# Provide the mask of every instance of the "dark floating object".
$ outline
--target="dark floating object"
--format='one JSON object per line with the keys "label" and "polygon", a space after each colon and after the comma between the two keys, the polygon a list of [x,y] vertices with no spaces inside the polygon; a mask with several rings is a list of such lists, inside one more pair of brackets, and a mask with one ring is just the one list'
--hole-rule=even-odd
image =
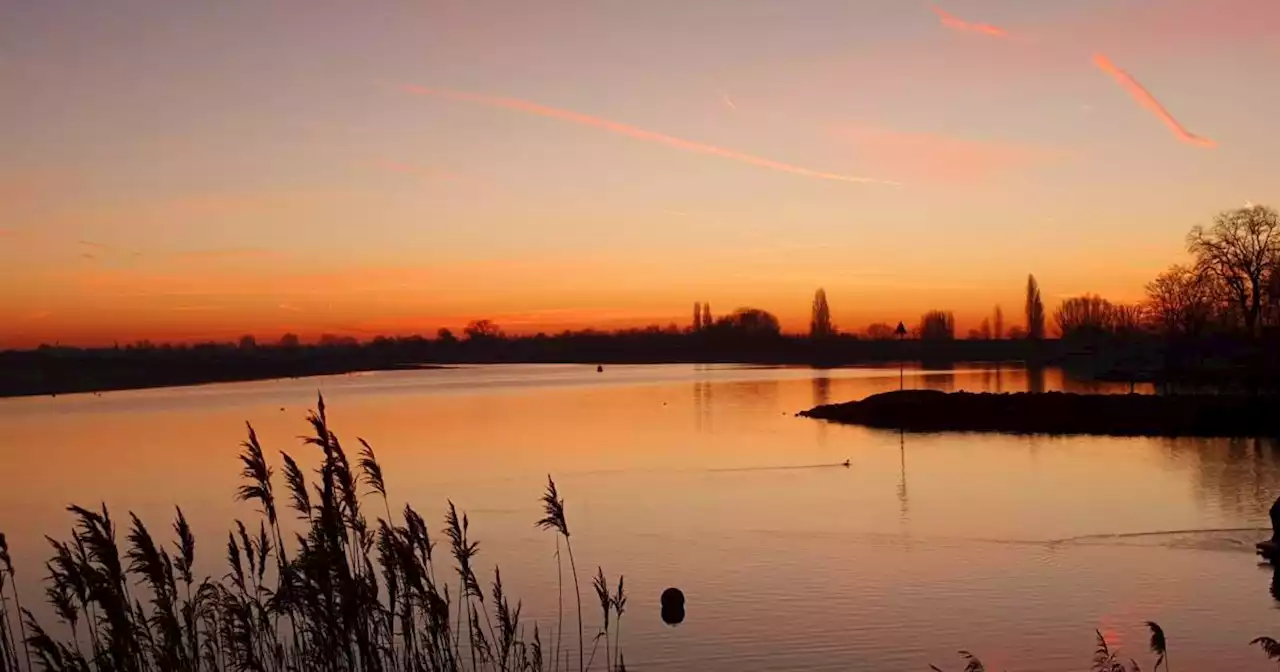
{"label": "dark floating object", "polygon": [[598,365],[597,367],[597,371],[598,373],[602,373],[603,371],[603,367],[602,365]]}
{"label": "dark floating object", "polygon": [[685,598],[683,593],[679,589],[672,587],[664,590],[661,596],[661,616],[664,623],[673,626],[678,625],[683,622],[685,615]]}
{"label": "dark floating object", "polygon": [[[1280,499],[1279,497],[1269,510],[1269,514],[1273,530],[1273,534],[1271,539],[1256,544],[1257,554],[1274,565],[1280,563]],[[1276,599],[1280,599],[1279,595]]]}
{"label": "dark floating object", "polygon": [[847,467],[845,468],[850,467],[851,461],[847,458],[842,464],[842,466]]}
{"label": "dark floating object", "polygon": [[1233,437],[1280,436],[1280,414],[1275,410],[1280,397],[1237,395],[1169,395],[1041,393],[1002,394],[908,390],[875,394],[860,401],[820,406],[801,412],[801,416],[879,428],[929,432],[942,431],[999,432],[1033,434],[1084,434],[1125,436],[1178,436]]}

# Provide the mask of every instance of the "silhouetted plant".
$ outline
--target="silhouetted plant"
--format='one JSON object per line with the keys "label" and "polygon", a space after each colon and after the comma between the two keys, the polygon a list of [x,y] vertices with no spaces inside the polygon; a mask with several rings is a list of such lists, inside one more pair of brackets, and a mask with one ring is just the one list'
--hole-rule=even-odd
{"label": "silhouetted plant", "polygon": [[1256,205],[1220,213],[1215,217],[1213,226],[1208,229],[1198,225],[1187,235],[1187,249],[1195,256],[1197,270],[1220,281],[1229,289],[1228,298],[1243,317],[1246,331],[1251,335],[1256,334],[1263,308],[1270,274],[1275,272],[1280,256],[1280,215],[1272,208]]}
{"label": "silhouetted plant", "polygon": [[711,325],[712,329],[718,333],[742,337],[756,338],[765,337],[778,337],[781,332],[780,324],[776,316],[764,310],[744,307],[736,309],[730,314],[720,318]]}
{"label": "silhouetted plant", "polygon": [[[980,659],[968,651],[961,650],[957,653],[965,660],[966,664],[963,672],[986,672],[986,668]],[[941,669],[931,664],[930,668],[936,672],[943,672]]]}
{"label": "silhouetted plant", "polygon": [[1168,672],[1168,666],[1167,645],[1165,635],[1163,629],[1156,623],[1152,621],[1147,621],[1146,624],[1151,633],[1149,645],[1151,652],[1157,655],[1157,659],[1152,670],[1158,670],[1163,663],[1167,672]]}
{"label": "silhouetted plant", "polygon": [[1038,283],[1033,275],[1029,275],[1026,290],[1025,314],[1026,320],[1026,337],[1035,340],[1042,340],[1045,335],[1045,313],[1040,289]]}
{"label": "silhouetted plant", "polygon": [[1064,300],[1055,311],[1054,319],[1062,338],[1097,337],[1112,331],[1115,317],[1113,305],[1102,297],[1095,295],[1085,295]]}
{"label": "silhouetted plant", "polygon": [[1215,298],[1214,280],[1192,268],[1180,265],[1174,265],[1159,275],[1145,287],[1146,295],[1145,310],[1148,317],[1157,331],[1167,336],[1193,337],[1201,335],[1213,319],[1215,308],[1214,304]]}
{"label": "silhouetted plant", "polygon": [[1280,642],[1270,637],[1263,636],[1251,640],[1250,644],[1258,646],[1270,660],[1280,663]]}
{"label": "silhouetted plant", "polygon": [[954,317],[950,311],[933,310],[926,313],[922,316],[918,330],[922,340],[953,340],[955,335],[955,322]]}
{"label": "silhouetted plant", "polygon": [[[406,504],[399,524],[391,516],[384,473],[370,445],[361,439],[360,479],[352,471],[338,436],[330,429],[322,397],[307,419],[313,431],[302,440],[322,450],[318,479],[313,483],[291,458],[282,454],[291,503],[304,525],[292,560],[287,557],[277,520],[271,468],[252,426],[240,457],[244,481],[235,495],[258,505],[258,529],[237,519],[226,541],[227,572],[222,580],[195,576],[197,542],[181,509],[175,511],[173,547],[160,543],[141,519],[131,513],[123,550],[118,544],[115,524],[107,508],[68,507],[76,522],[70,541],[52,540],[45,594],[57,619],[67,626],[71,639],[61,642],[15,601],[17,626],[8,610],[7,588],[15,575],[5,538],[0,534],[0,671],[33,667],[60,672],[244,671],[277,672],[312,669],[324,672],[546,672],[540,630],[535,622],[531,639],[525,639],[519,602],[512,606],[495,567],[491,617],[473,567],[479,544],[469,538],[469,519],[450,502],[445,523],[461,586],[456,606],[436,579],[431,540],[422,517]],[[361,511],[358,481],[382,498],[387,517],[370,526]],[[549,526],[569,540],[562,499],[549,481]],[[618,594],[602,598],[620,619],[625,602],[620,580]],[[462,618],[467,622],[466,666],[460,638]]]}
{"label": "silhouetted plant", "polygon": [[577,602],[579,641],[579,664],[580,672],[585,672],[585,652],[581,597],[575,560],[571,545],[570,536],[565,515],[564,500],[560,498],[553,479],[548,474],[548,485],[543,498],[545,516],[535,524],[541,529],[557,532],[563,538],[569,555],[574,583],[575,597]]}
{"label": "silhouetted plant", "polygon": [[817,339],[827,338],[835,334],[835,328],[831,320],[830,310],[825,290],[820,288],[815,293],[813,302],[809,333],[810,338]]}
{"label": "silhouetted plant", "polygon": [[866,337],[871,340],[891,340],[895,337],[894,326],[884,323],[873,323],[866,328],[865,333]]}

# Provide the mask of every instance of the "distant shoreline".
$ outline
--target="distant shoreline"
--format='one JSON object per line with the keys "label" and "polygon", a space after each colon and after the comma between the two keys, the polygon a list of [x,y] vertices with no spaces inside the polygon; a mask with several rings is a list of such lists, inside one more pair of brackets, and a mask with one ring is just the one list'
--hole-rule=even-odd
{"label": "distant shoreline", "polygon": [[208,343],[188,346],[142,345],[113,348],[84,349],[50,346],[24,351],[0,351],[0,397],[82,393],[302,377],[473,364],[739,364],[808,366],[818,368],[900,364],[936,369],[971,363],[1007,364],[1030,367],[1059,366],[1081,379],[1219,386],[1223,388],[1259,389],[1280,387],[1280,365],[1267,343],[1225,340],[1179,343],[1150,340],[867,340],[842,335],[818,339],[787,335],[747,336],[659,331],[631,333],[576,333],[553,336],[515,337],[479,337],[466,339],[382,338],[370,342],[321,345],[241,345]]}
{"label": "distant shoreline", "polygon": [[1280,436],[1280,413],[1276,412],[1280,397],[1218,394],[1139,395],[1135,394],[1012,393],[1004,394],[907,390],[876,394],[859,401],[825,405],[798,413],[804,417],[876,428],[923,432],[993,432],[1023,434],[1135,436],[1139,437],[1257,437]]}
{"label": "distant shoreline", "polygon": [[75,388],[64,387],[55,392],[42,389],[35,389],[28,391],[0,388],[0,400],[49,396],[75,395],[202,386],[229,383],[255,382],[296,379],[387,371],[436,370],[454,368],[459,365],[423,364],[419,365],[401,365],[372,368],[352,368],[312,372],[295,375],[248,375],[232,377],[216,377],[186,380],[124,381],[114,385],[107,382]]}

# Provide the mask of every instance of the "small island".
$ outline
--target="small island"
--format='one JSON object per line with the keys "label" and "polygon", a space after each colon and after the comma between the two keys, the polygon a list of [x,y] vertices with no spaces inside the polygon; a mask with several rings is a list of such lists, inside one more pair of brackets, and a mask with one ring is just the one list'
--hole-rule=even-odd
{"label": "small island", "polygon": [[876,394],[859,401],[819,406],[799,414],[805,417],[870,427],[921,432],[961,431],[966,432],[1000,432],[1024,434],[1081,434],[1121,436],[1152,436],[1241,437],[1280,436],[1280,397],[1267,396],[1188,394],[1171,395],[1040,393],[1019,393],[1003,394],[907,390]]}

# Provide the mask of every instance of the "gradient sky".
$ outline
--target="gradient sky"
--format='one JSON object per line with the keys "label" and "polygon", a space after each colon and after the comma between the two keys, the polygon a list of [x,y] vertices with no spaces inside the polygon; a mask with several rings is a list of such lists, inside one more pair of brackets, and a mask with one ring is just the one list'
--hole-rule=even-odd
{"label": "gradient sky", "polygon": [[1280,2],[1271,0],[836,0],[221,0],[10,0],[0,10],[0,346],[231,337],[426,332],[485,316],[516,332],[687,321],[693,301],[708,300],[717,313],[749,304],[776,312],[790,329],[803,328],[814,288],[826,287],[838,325],[856,330],[873,321],[914,321],[927,308],[951,308],[965,330],[999,302],[1016,324],[1026,273],[1037,274],[1049,303],[1087,291],[1130,302],[1160,269],[1182,259],[1185,232],[1219,211],[1253,202],[1280,205]]}

